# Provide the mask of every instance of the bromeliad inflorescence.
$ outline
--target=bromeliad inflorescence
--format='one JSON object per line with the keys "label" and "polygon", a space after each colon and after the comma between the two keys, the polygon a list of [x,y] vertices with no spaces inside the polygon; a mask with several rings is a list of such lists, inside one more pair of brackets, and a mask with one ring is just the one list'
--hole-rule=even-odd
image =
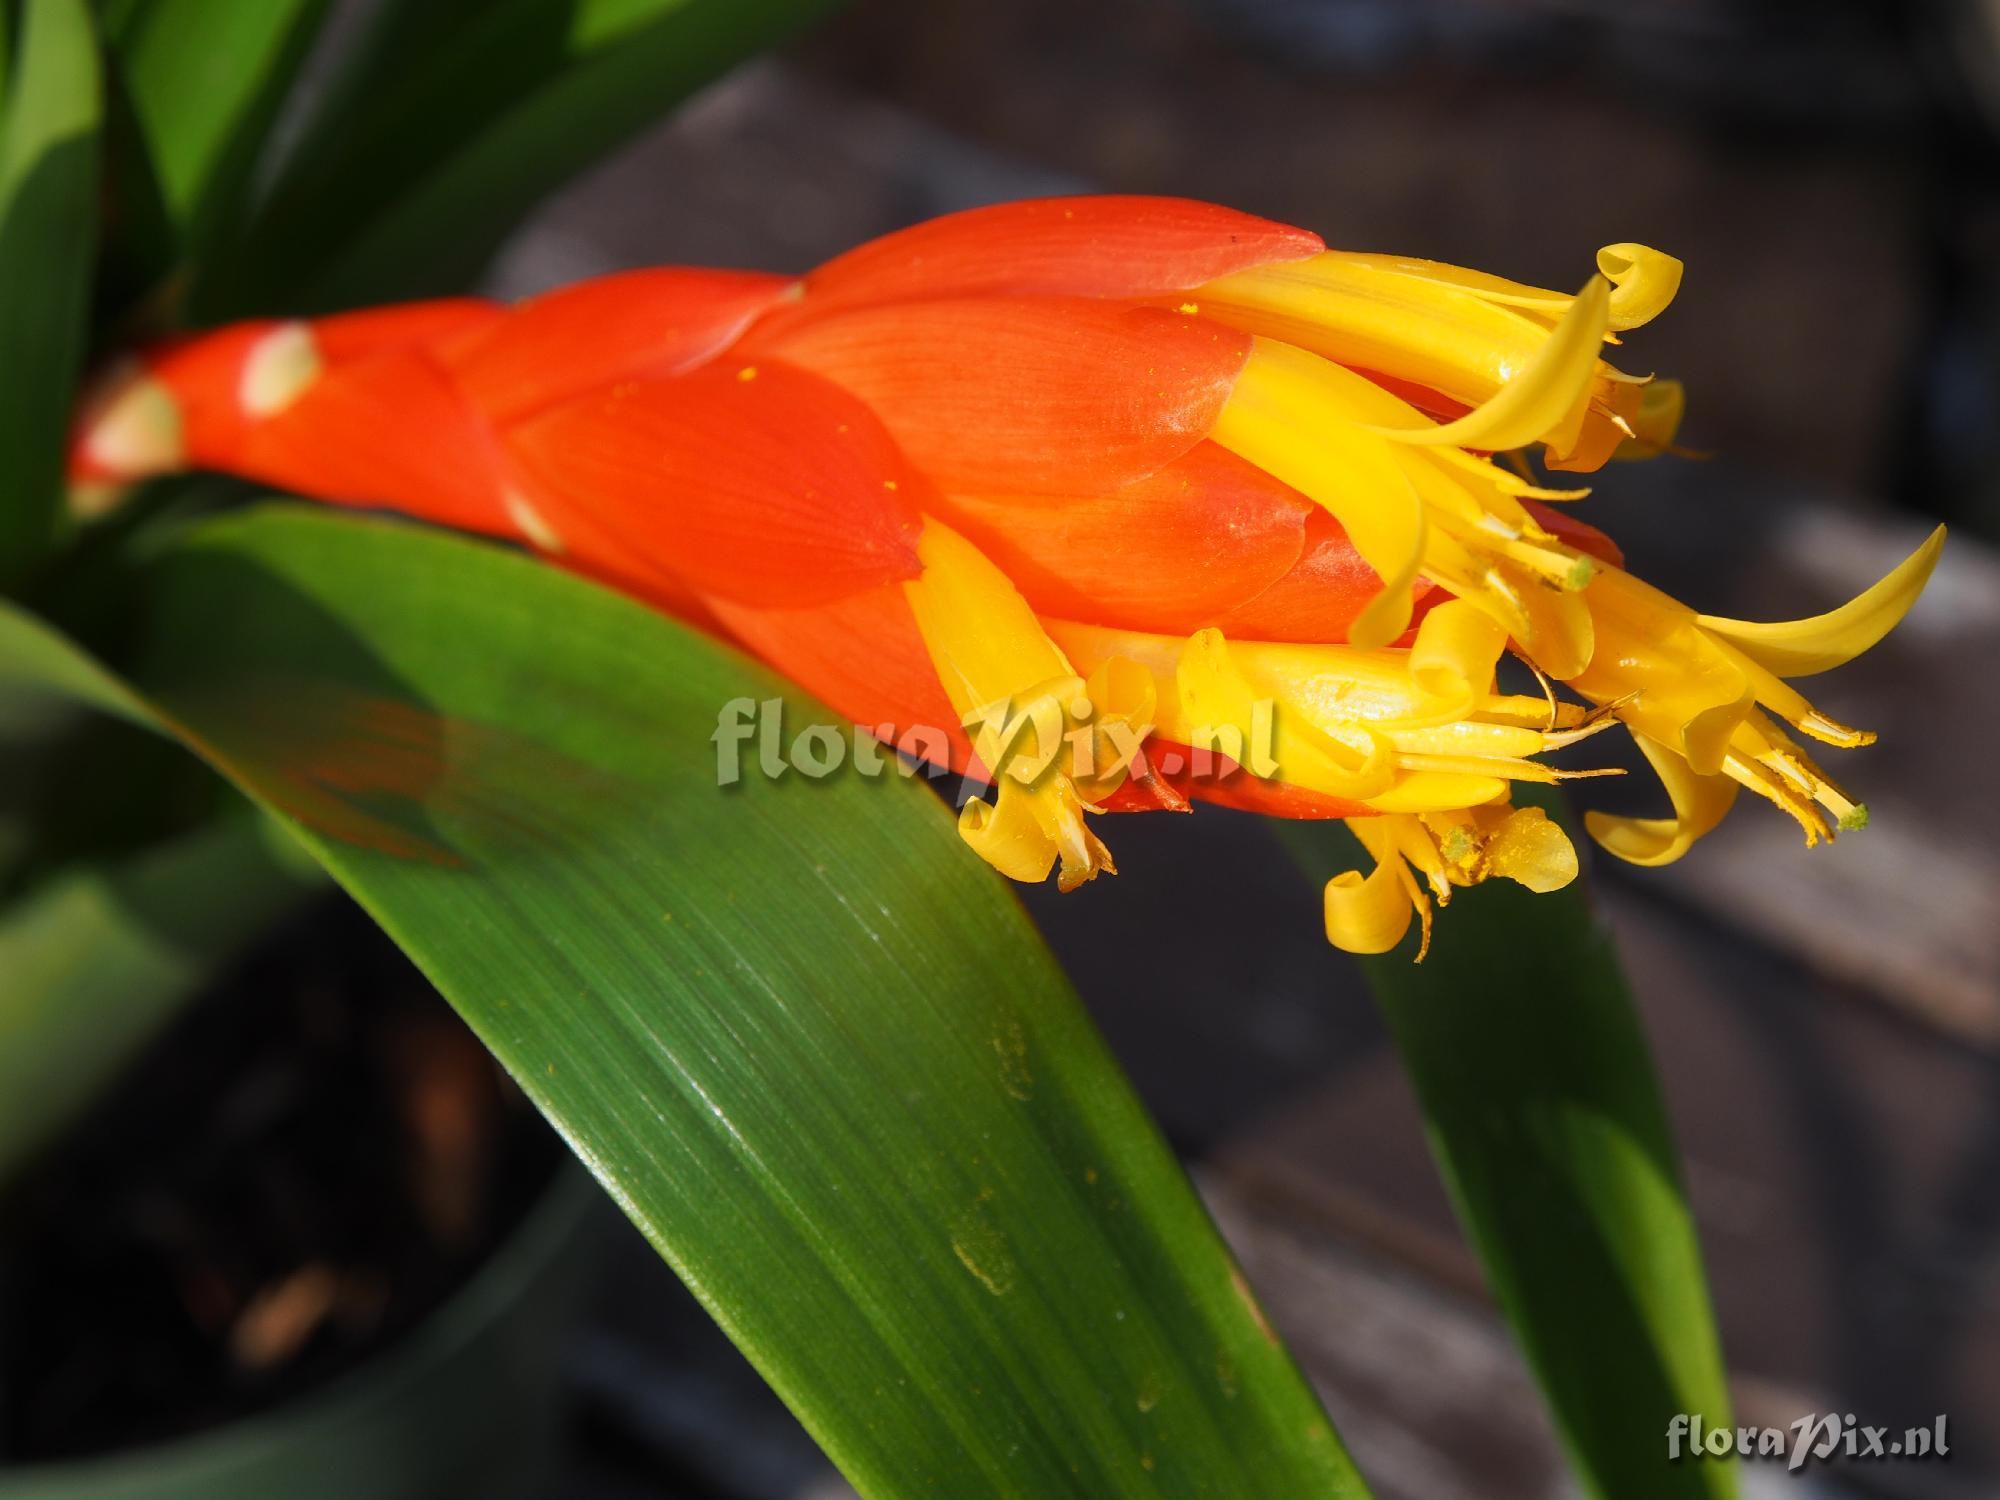
{"label": "bromeliad inflorescence", "polygon": [[[386,504],[446,524],[511,537],[743,645],[864,726],[943,726],[940,755],[998,787],[962,810],[963,838],[1008,876],[1073,885],[1114,867],[1089,818],[1107,810],[1186,809],[1188,796],[1287,816],[1346,819],[1376,862],[1326,888],[1327,935],[1342,948],[1384,952],[1457,887],[1500,875],[1546,891],[1575,877],[1575,851],[1539,809],[1509,806],[1511,783],[1565,778],[1539,757],[1622,721],[1666,784],[1671,817],[1587,817],[1604,847],[1642,865],[1678,859],[1747,786],[1797,818],[1812,844],[1864,815],[1785,731],[1846,748],[1873,738],[1827,719],[1788,684],[1866,651],[1906,613],[1936,563],[1942,532],[1856,601],[1816,619],[1762,625],[1699,614],[1629,575],[1609,538],[1554,508],[1588,492],[1537,482],[1525,457],[1572,472],[1670,447],[1682,404],[1677,385],[1621,372],[1604,350],[1668,306],[1682,267],[1639,244],[1608,246],[1574,297],[1430,262],[1328,250],[1315,235],[1204,203],[1092,196],[1019,203],[937,219],[863,246],[798,279],[686,268],[611,274],[509,307],[463,298],[294,322],[247,323],[154,348],[105,381],[78,426],[72,473],[85,511],[134,478],[186,467],[220,468],[328,501]],[[1499,692],[1495,667],[1510,650],[1541,676],[1544,693]]]}

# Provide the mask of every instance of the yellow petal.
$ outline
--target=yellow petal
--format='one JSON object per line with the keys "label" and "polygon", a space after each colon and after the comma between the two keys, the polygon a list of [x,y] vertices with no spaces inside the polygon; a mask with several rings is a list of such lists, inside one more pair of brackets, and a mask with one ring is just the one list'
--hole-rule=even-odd
{"label": "yellow petal", "polygon": [[1586,813],[1586,829],[1601,846],[1618,857],[1646,867],[1673,863],[1685,854],[1695,841],[1713,829],[1734,803],[1738,784],[1726,776],[1697,774],[1682,757],[1640,735],[1634,739],[1660,776],[1674,808],[1674,817],[1662,819],[1620,817],[1593,811]]}
{"label": "yellow petal", "polygon": [[1428,904],[1416,889],[1403,860],[1385,830],[1370,826],[1378,820],[1358,818],[1347,823],[1378,863],[1365,879],[1358,871],[1348,871],[1329,880],[1324,892],[1324,917],[1328,941],[1344,951],[1376,955],[1392,950],[1407,932],[1413,913],[1421,911],[1428,917]]}
{"label": "yellow petal", "polygon": [[1812,618],[1778,623],[1756,623],[1706,615],[1697,616],[1697,624],[1740,650],[1760,666],[1783,677],[1811,676],[1846,663],[1874,646],[1902,619],[1921,593],[1937,563],[1947,530],[1940,525],[1912,555],[1876,584],[1839,609]]}
{"label": "yellow petal", "polygon": [[943,687],[959,715],[968,716],[1047,680],[1071,675],[1070,663],[1043,630],[1034,613],[1005,574],[971,543],[933,518],[926,518],[917,549],[925,571],[905,585],[905,592]]}
{"label": "yellow petal", "polygon": [[1589,394],[1607,324],[1611,288],[1602,277],[1593,277],[1567,310],[1530,362],[1481,405],[1452,422],[1412,429],[1377,429],[1394,440],[1422,445],[1451,445],[1493,450],[1521,447],[1541,440],[1571,423]]}
{"label": "yellow petal", "polygon": [[1426,700],[1425,710],[1456,719],[1469,712],[1476,700],[1483,699],[1492,682],[1495,664],[1506,643],[1506,628],[1465,600],[1452,600],[1431,609],[1420,625],[1408,659],[1411,678]]}
{"label": "yellow petal", "polygon": [[1696,774],[1704,776],[1718,774],[1728,753],[1729,742],[1739,727],[1755,712],[1757,701],[1754,686],[1746,686],[1741,695],[1731,702],[1715,704],[1690,715],[1681,726],[1678,745],[1681,754]]}
{"label": "yellow petal", "polygon": [[1503,306],[1528,309],[1553,322],[1573,299],[1567,294],[1536,287],[1477,270],[1429,260],[1364,253],[1343,253],[1345,260],[1380,267],[1401,276],[1471,292],[1484,301]]}
{"label": "yellow petal", "polygon": [[1005,779],[999,783],[997,809],[976,798],[960,810],[959,835],[979,855],[1008,877],[1033,883],[1045,879],[1058,856],[1061,861],[1059,888],[1066,892],[1102,873],[1117,873],[1108,850],[1084,823],[1084,808],[1068,778],[1051,774],[1033,786]]}
{"label": "yellow petal", "polygon": [[1521,590],[1518,599],[1530,622],[1529,632],[1520,640],[1529,658],[1547,677],[1566,682],[1580,675],[1591,662],[1596,650],[1596,623],[1584,593],[1574,591],[1540,588]]}
{"label": "yellow petal", "polygon": [[[1257,775],[1276,778],[1333,796],[1361,800],[1388,789],[1396,778],[1396,756],[1390,740],[1365,723],[1347,722],[1324,729],[1293,701],[1279,701],[1254,689],[1218,629],[1198,631],[1182,649],[1176,669],[1177,715],[1161,714],[1166,733],[1197,750],[1218,750]],[[1267,753],[1270,765],[1258,764]]]}
{"label": "yellow petal", "polygon": [[1379,954],[1393,950],[1408,930],[1413,910],[1391,868],[1380,864],[1365,878],[1356,871],[1348,871],[1329,880],[1324,893],[1325,930],[1330,943],[1344,951],[1363,954]]}
{"label": "yellow petal", "polygon": [[1473,406],[1481,402],[1531,359],[1570,297],[1542,293],[1548,307],[1507,307],[1485,288],[1457,284],[1453,278],[1477,275],[1429,262],[1330,251],[1308,259],[1236,273],[1203,287],[1194,295],[1203,316],[1322,355],[1342,365],[1389,375]]}
{"label": "yellow petal", "polygon": [[997,809],[982,799],[970,799],[961,810],[958,822],[960,836],[980,857],[1009,878],[1037,884],[1046,878],[1055,864],[1057,848],[1028,808],[1026,798],[1014,793],[1018,783],[1001,783]]}
{"label": "yellow petal", "polygon": [[1086,678],[1084,695],[1090,710],[1088,721],[1065,734],[1070,773],[1078,794],[1087,803],[1097,803],[1118,790],[1132,768],[1133,756],[1157,724],[1158,690],[1152,673],[1144,664],[1115,655],[1096,665]]}
{"label": "yellow petal", "polygon": [[1511,812],[1486,844],[1488,874],[1508,878],[1540,894],[1564,888],[1576,878],[1579,870],[1577,856],[1565,830],[1538,807],[1523,807]]}
{"label": "yellow petal", "polygon": [[1427,529],[1422,503],[1386,445],[1365,428],[1343,419],[1342,411],[1353,403],[1350,388],[1368,383],[1338,365],[1289,346],[1258,337],[1210,438],[1311,498],[1339,520],[1360,554],[1382,579],[1383,588],[1350,626],[1349,642],[1364,649],[1388,644],[1409,627],[1414,583],[1423,557]]}
{"label": "yellow petal", "polygon": [[1508,781],[1497,776],[1466,774],[1461,772],[1418,770],[1400,776],[1394,786],[1383,792],[1364,799],[1368,806],[1384,814],[1439,812],[1482,805],[1506,799],[1510,791]]}
{"label": "yellow petal", "polygon": [[1671,303],[1681,284],[1684,269],[1682,261],[1639,243],[1625,242],[1602,247],[1596,256],[1599,270],[1613,285],[1609,306],[1609,328],[1621,331],[1641,326],[1658,315]]}

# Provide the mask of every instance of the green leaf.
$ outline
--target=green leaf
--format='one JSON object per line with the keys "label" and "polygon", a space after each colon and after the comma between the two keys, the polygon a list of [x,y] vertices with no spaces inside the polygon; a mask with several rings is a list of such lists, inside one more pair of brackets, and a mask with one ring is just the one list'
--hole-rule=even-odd
{"label": "green leaf", "polygon": [[[1656,1077],[1612,939],[1591,908],[1585,882],[1540,896],[1497,878],[1453,896],[1423,964],[1413,963],[1415,935],[1395,954],[1361,960],[1419,1098],[1434,1153],[1461,1220],[1538,1379],[1587,1493],[1609,1500],[1723,1500],[1736,1494],[1736,1467],[1720,1461],[1666,1461],[1666,1433],[1675,1414],[1699,1414],[1711,1428],[1731,1425],[1727,1384],[1692,1218]],[[1369,865],[1361,846],[1337,824],[1290,824],[1283,834],[1313,879]],[[1560,801],[1517,786],[1517,802],[1537,802],[1561,817]]]}
{"label": "green leaf", "polygon": [[717,713],[734,699],[782,702],[791,733],[836,721],[742,658],[655,613],[513,553],[406,526],[276,508],[198,526],[134,575],[135,681],[211,762],[294,825],[303,841],[424,968],[866,1496],[1357,1497],[1364,1489],[1304,1380],[1268,1328],[1192,1189],[1017,904],[957,839],[948,808],[903,775],[748,778],[718,787]]}
{"label": "green leaf", "polygon": [[151,0],[121,16],[112,33],[124,81],[165,208],[180,236],[184,254],[206,232],[225,228],[239,205],[269,128],[325,15],[326,0]]}
{"label": "green leaf", "polygon": [[270,843],[287,836],[240,812],[155,850],[67,871],[0,913],[0,1115],[0,1182],[87,1106],[192,994],[269,923],[313,887]]}
{"label": "green leaf", "polygon": [[312,312],[388,299],[454,293],[472,280],[508,232],[540,198],[675,103],[827,7],[831,0],[454,0],[433,6],[388,7],[286,170],[240,251],[208,278],[196,301],[204,316]]}
{"label": "green leaf", "polygon": [[27,612],[0,600],[0,701],[54,694],[70,698],[143,727],[158,727],[154,707],[69,638]]}
{"label": "green leaf", "polygon": [[48,551],[58,533],[62,498],[63,446],[87,334],[87,294],[96,236],[97,149],[101,99],[95,40],[85,0],[24,0],[0,126],[0,587],[18,580]]}

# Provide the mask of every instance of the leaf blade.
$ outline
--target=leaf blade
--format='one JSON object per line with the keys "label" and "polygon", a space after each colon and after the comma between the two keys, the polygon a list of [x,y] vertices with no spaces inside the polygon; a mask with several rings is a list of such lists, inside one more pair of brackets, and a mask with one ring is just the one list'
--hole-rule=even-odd
{"label": "leaf blade", "polygon": [[730,653],[630,603],[495,548],[378,522],[272,510],[198,527],[133,580],[146,642],[135,677],[218,766],[293,820],[325,864],[417,959],[866,1495],[1355,1496],[1365,1492],[1302,1377],[1266,1328],[1199,1202],[1018,907],[959,846],[947,810],[898,776],[713,785],[716,708],[736,696],[783,700],[800,728],[821,713]]}

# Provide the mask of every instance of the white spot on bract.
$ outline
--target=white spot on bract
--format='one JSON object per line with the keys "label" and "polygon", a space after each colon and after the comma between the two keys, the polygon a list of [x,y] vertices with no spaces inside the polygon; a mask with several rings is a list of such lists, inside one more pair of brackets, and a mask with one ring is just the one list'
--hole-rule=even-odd
{"label": "white spot on bract", "polygon": [[84,398],[80,420],[87,459],[110,476],[120,479],[137,479],[177,469],[185,462],[183,427],[179,405],[167,386],[129,359],[104,376]]}
{"label": "white spot on bract", "polygon": [[239,378],[238,397],[245,414],[255,418],[270,418],[291,406],[320,376],[323,366],[313,333],[306,323],[295,321],[281,324],[256,342],[247,355]]}
{"label": "white spot on bract", "polygon": [[560,553],[565,550],[563,539],[544,516],[518,492],[508,489],[503,498],[504,509],[523,537],[545,552]]}

